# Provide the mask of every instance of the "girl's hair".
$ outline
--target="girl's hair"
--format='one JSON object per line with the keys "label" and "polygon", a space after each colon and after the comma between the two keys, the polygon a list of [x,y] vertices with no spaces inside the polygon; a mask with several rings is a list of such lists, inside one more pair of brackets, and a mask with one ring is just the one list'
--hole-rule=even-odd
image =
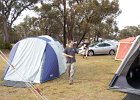
{"label": "girl's hair", "polygon": [[68,44],[69,44],[74,41],[72,40],[68,40]]}

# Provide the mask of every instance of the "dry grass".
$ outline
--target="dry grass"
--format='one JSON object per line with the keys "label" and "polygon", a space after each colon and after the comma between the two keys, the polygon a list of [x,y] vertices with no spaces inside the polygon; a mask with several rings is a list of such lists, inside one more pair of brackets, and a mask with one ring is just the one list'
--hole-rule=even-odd
{"label": "dry grass", "polygon": [[[125,94],[116,91],[110,90],[108,90],[108,85],[112,78],[120,63],[119,61],[115,61],[111,56],[104,55],[102,56],[98,56],[88,57],[88,59],[87,60],[82,58],[79,54],[75,57],[77,58],[76,69],[74,84],[73,85],[69,85],[68,82],[68,78],[67,73],[63,74],[60,78],[50,81],[47,82],[42,84],[38,84],[36,85],[48,99],[49,100],[121,100],[123,97],[124,99]],[[36,100],[36,98],[29,88],[18,88],[10,87],[0,86],[0,100]],[[0,57],[0,78],[2,78],[5,68],[5,63]],[[0,81],[1,83],[2,81],[0,79]]]}

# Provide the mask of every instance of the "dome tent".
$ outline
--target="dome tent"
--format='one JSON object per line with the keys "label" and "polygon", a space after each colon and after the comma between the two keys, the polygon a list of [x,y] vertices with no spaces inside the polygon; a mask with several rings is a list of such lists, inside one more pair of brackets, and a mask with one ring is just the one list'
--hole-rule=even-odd
{"label": "dome tent", "polygon": [[138,35],[135,39],[132,45],[128,51],[128,52],[124,58],[116,72],[109,85],[109,88],[112,89],[127,93],[131,94],[138,95],[140,96],[140,35]]}
{"label": "dome tent", "polygon": [[[66,71],[66,61],[65,57],[62,56],[63,50],[64,50],[62,45],[51,37],[46,35],[42,36],[36,37],[33,37],[24,39],[16,43],[12,49],[10,53],[9,63],[14,66],[15,66],[16,72],[20,73],[20,76],[24,78],[27,82],[37,83],[41,83],[57,78]],[[9,86],[12,86],[19,83],[24,83],[25,81],[18,76],[15,72],[15,70],[9,66],[7,66],[3,78],[6,82],[5,84]]]}

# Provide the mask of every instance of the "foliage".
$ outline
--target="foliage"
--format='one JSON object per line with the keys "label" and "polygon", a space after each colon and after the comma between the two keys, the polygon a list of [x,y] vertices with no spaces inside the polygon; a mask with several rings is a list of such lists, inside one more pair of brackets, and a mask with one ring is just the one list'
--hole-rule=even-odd
{"label": "foliage", "polygon": [[[115,20],[116,18],[120,13],[119,7],[118,0],[111,0],[113,1],[105,0],[100,0],[102,1],[96,0],[85,0],[87,1],[81,0],[67,0],[66,11],[65,13],[64,10],[64,0],[51,0],[48,2],[43,2],[41,8],[37,7],[34,9],[38,16],[37,18],[27,16],[24,20],[24,22],[14,27],[14,30],[16,30],[17,34],[21,39],[30,36],[34,36],[38,35],[47,34],[52,36],[63,42],[64,38],[64,35],[66,35],[68,40],[72,39],[76,41],[80,44],[80,43],[85,37],[89,39],[92,37],[104,37],[111,38],[113,35],[113,33],[118,31],[117,24]],[[66,34],[64,34],[64,19],[66,22]]]}
{"label": "foliage", "polygon": [[138,35],[140,35],[140,25],[136,26],[127,26],[123,29],[119,31],[119,38],[122,39],[123,38],[134,37]]}
{"label": "foliage", "polygon": [[2,26],[1,29],[3,32],[2,31],[4,38],[3,37],[4,41],[4,42],[8,42],[9,40],[9,36],[10,38],[9,33],[10,33],[13,22],[18,18],[25,9],[32,9],[34,7],[34,3],[35,4],[40,0],[1,0],[0,3],[0,19],[2,20],[2,24],[3,28]]}
{"label": "foliage", "polygon": [[27,37],[31,37],[32,35],[32,37],[40,34],[39,33],[38,30],[39,32],[38,28],[39,29],[37,25],[38,25],[38,21],[36,17],[31,17],[27,16],[24,18],[24,22],[23,22],[18,25],[14,27],[14,31],[15,31],[19,38],[20,39],[26,38]]}
{"label": "foliage", "polygon": [[2,43],[1,41],[0,45],[0,49],[6,49],[11,50],[12,49],[12,45],[9,43]]}
{"label": "foliage", "polygon": [[[66,18],[67,22],[67,38],[73,39],[80,42],[85,36],[90,37],[88,38],[95,36],[95,35],[100,36],[104,36],[104,34],[109,35],[109,34],[114,32],[117,26],[115,19],[120,13],[118,1],[117,0],[113,0],[111,3],[109,0],[104,0],[100,1],[96,0],[85,0],[87,1],[79,0],[81,1],[75,0],[69,0],[71,1],[67,1],[67,14]],[[55,2],[52,4],[55,5],[62,13],[62,9],[60,10],[62,3],[63,2],[58,2],[54,0]],[[63,13],[62,14],[63,16]]]}

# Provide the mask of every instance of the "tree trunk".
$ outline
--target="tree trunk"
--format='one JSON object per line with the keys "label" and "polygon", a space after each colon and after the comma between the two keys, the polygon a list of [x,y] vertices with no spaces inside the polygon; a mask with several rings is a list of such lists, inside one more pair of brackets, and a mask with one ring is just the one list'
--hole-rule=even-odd
{"label": "tree trunk", "polygon": [[7,24],[6,20],[3,20],[3,30],[4,28],[3,33],[4,39],[3,37],[3,42],[7,42],[5,43],[9,42],[9,37]]}
{"label": "tree trunk", "polygon": [[67,34],[67,39],[69,40],[73,40],[73,37],[71,32],[69,31]]}
{"label": "tree trunk", "polygon": [[81,38],[79,42],[77,44],[77,48],[78,46],[84,38],[87,33],[88,32],[84,32],[84,33]]}
{"label": "tree trunk", "polygon": [[63,27],[63,46],[66,47],[66,40],[67,42],[66,34],[67,36],[66,31],[66,0],[63,0],[64,6],[64,15],[63,16],[64,20]]}

